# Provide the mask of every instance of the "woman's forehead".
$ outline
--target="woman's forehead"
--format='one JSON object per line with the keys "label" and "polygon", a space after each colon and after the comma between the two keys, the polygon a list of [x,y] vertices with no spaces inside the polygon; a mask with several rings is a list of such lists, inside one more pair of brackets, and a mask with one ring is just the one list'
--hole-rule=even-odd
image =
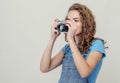
{"label": "woman's forehead", "polygon": [[80,15],[78,11],[76,10],[72,10],[68,12],[67,16],[68,20],[69,18],[80,19]]}

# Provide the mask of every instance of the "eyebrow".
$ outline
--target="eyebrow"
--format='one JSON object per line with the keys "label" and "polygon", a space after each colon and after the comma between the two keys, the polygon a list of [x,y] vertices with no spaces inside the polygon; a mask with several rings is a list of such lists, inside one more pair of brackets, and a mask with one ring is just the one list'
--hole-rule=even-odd
{"label": "eyebrow", "polygon": [[[79,18],[72,18],[75,20],[81,19]],[[65,18],[68,20],[69,20],[69,18]]]}
{"label": "eyebrow", "polygon": [[74,20],[79,19],[81,18],[73,18]]}

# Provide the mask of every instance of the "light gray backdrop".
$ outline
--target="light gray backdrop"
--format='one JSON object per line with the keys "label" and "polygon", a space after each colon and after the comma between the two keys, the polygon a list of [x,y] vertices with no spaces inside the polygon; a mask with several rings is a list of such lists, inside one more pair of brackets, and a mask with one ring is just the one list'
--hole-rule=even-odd
{"label": "light gray backdrop", "polygon": [[[119,39],[120,31],[120,4],[119,6],[120,1],[118,0],[0,0],[0,83],[57,83],[58,79],[59,79],[61,68],[61,66],[54,70],[48,73],[44,74],[40,72],[39,67],[41,56],[47,44],[50,37],[50,27],[52,23],[54,18],[58,17],[60,19],[64,19],[65,16],[70,5],[75,2],[79,2],[84,4],[86,5],[92,10],[96,20],[97,24],[97,32],[96,36],[103,38],[109,43],[105,44],[109,46],[109,48],[107,51],[107,56],[104,60],[104,63],[101,70],[97,80],[97,83],[119,83],[120,81],[119,77],[120,77],[120,47],[119,49],[120,43],[120,37]],[[55,45],[53,53],[54,54],[66,43],[62,40],[64,40],[64,36],[62,33],[61,35],[58,39]]]}

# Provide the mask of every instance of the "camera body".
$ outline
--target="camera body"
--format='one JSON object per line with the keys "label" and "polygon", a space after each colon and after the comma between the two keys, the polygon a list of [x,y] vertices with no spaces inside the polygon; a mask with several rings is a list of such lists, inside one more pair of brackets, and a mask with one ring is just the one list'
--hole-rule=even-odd
{"label": "camera body", "polygon": [[68,32],[68,26],[65,25],[65,21],[58,21],[58,24],[56,28],[54,28],[60,32]]}

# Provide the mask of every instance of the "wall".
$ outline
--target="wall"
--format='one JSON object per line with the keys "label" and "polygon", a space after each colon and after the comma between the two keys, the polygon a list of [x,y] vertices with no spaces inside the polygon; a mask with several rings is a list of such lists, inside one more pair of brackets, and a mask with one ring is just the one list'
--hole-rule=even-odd
{"label": "wall", "polygon": [[[120,17],[120,13],[119,8],[120,10],[119,0],[51,0],[53,1],[47,0],[0,0],[0,83],[49,83],[57,83],[58,80],[60,75],[61,67],[61,66],[54,70],[48,73],[44,74],[40,72],[39,67],[41,56],[47,44],[50,37],[50,27],[52,23],[54,18],[58,17],[60,19],[64,19],[65,16],[70,5],[75,2],[79,2],[84,4],[88,6],[92,11],[95,16],[95,17],[97,24],[97,32],[96,36],[101,37],[107,40],[107,44],[110,48],[106,51],[108,56],[104,59],[104,63],[100,72],[99,76],[97,80],[97,83],[119,83],[120,79],[117,77],[120,77],[120,65],[119,67],[120,58],[119,54],[120,54],[119,48],[120,44],[120,39],[118,35],[120,35],[119,31],[120,29],[119,21]],[[54,54],[61,49],[64,44],[65,44],[64,39],[64,35],[62,34],[58,39],[55,45],[53,53]]]}

